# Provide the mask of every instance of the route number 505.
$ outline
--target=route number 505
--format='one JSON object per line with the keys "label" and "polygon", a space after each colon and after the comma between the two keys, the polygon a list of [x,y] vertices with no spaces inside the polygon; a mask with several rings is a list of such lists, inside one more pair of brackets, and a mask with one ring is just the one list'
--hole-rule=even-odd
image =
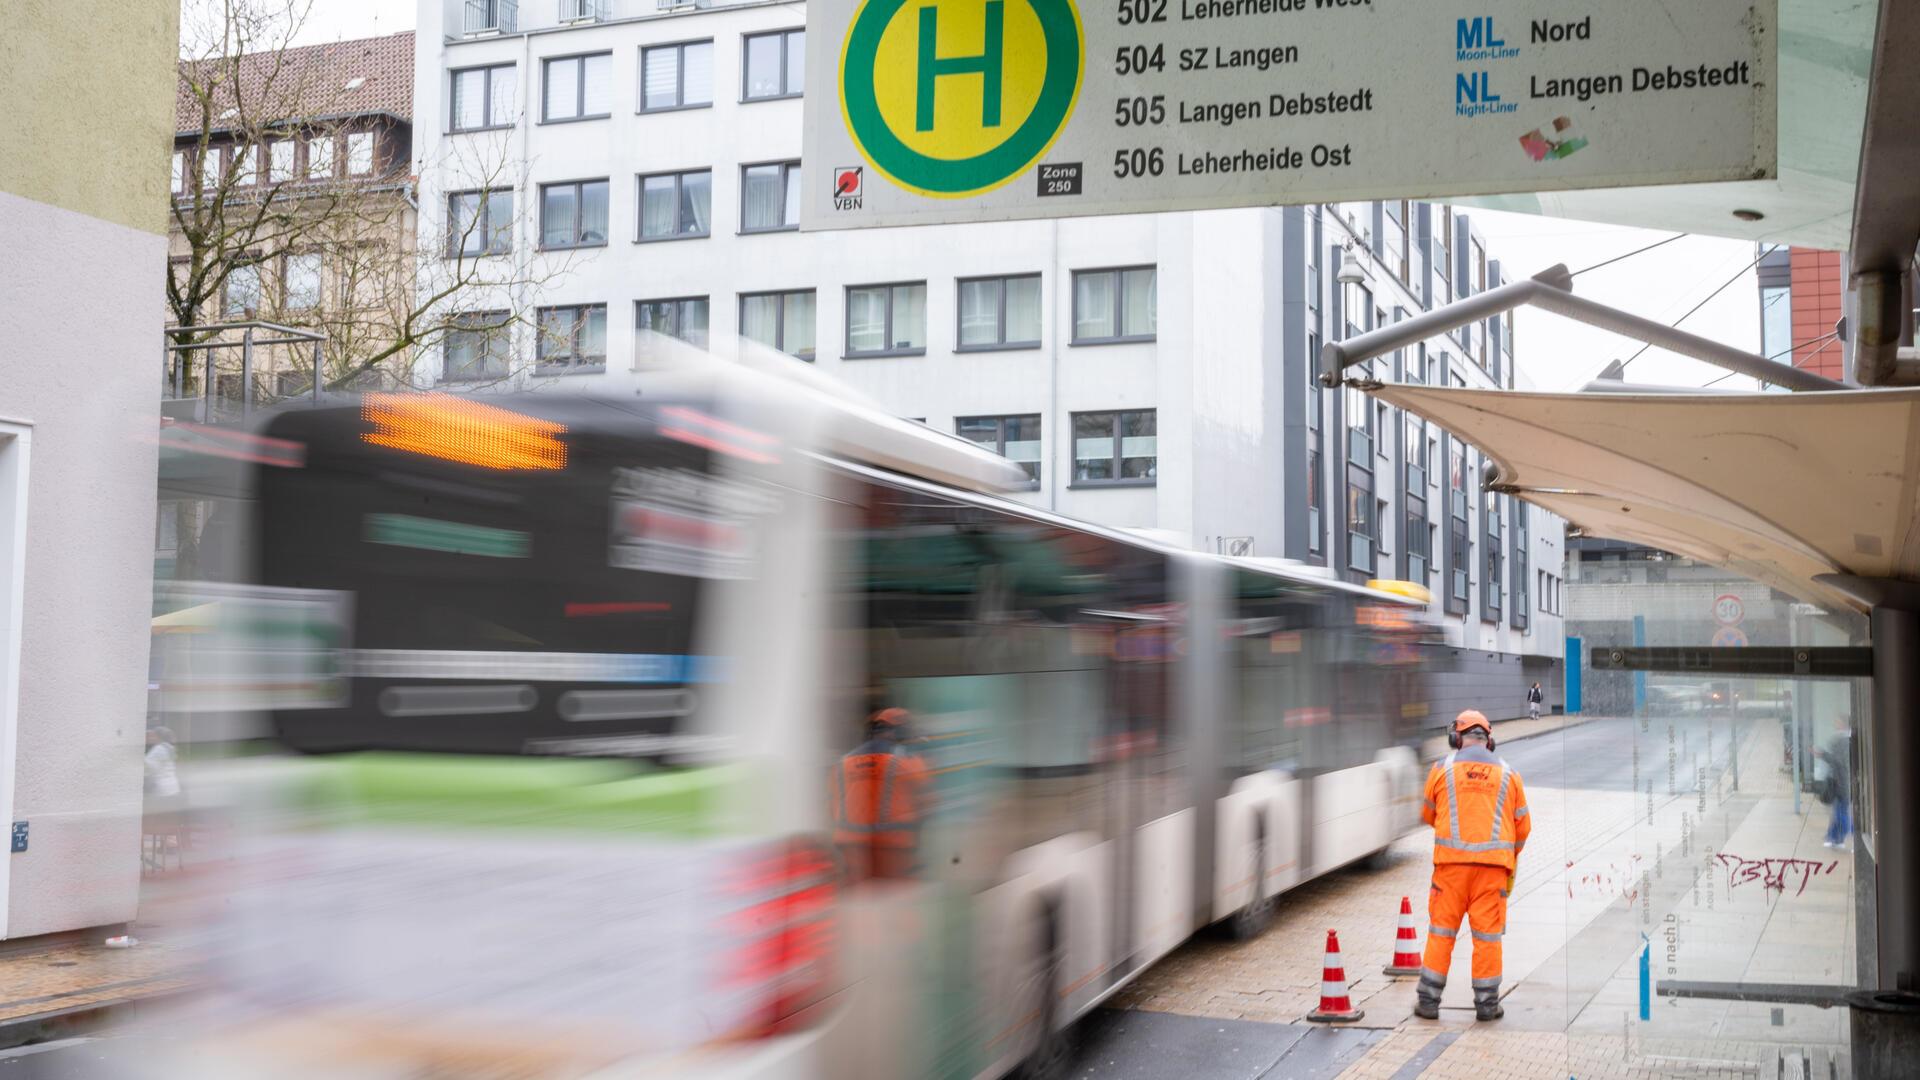
{"label": "route number 505", "polygon": [[1147,97],[1122,98],[1116,101],[1115,114],[1116,125],[1121,127],[1163,124],[1165,117],[1164,94]]}

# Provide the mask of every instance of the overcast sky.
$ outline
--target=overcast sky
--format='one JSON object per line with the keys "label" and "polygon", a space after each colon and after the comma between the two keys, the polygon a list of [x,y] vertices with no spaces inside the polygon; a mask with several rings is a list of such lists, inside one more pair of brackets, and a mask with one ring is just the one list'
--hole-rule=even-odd
{"label": "overcast sky", "polygon": [[[1670,324],[1756,258],[1757,250],[1751,242],[1690,237],[1576,278],[1576,293]],[[1499,258],[1510,279],[1526,276],[1559,262],[1576,271],[1667,237],[1668,233],[1476,209],[1469,211],[1476,228],[1488,238],[1489,257]],[[1516,312],[1520,367],[1544,390],[1578,388],[1612,360],[1630,357],[1639,344],[1529,307]],[[414,27],[416,9],[412,0],[313,0],[312,12],[298,41],[305,44],[399,32]],[[1747,351],[1759,350],[1757,283],[1749,269],[1683,324],[1683,328]],[[1659,350],[1648,350],[1627,369],[1631,381],[1696,386],[1722,375],[1723,370]],[[1736,376],[1719,384],[1723,389],[1752,388],[1752,381]]]}

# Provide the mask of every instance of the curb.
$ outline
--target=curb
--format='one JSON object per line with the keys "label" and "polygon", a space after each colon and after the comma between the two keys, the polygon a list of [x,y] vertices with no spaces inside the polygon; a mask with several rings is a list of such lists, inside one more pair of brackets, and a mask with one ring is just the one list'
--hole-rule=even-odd
{"label": "curb", "polygon": [[119,1022],[128,1014],[152,1005],[161,1005],[183,997],[190,992],[182,988],[155,993],[90,1003],[0,1020],[0,1051],[96,1032],[110,1021]]}

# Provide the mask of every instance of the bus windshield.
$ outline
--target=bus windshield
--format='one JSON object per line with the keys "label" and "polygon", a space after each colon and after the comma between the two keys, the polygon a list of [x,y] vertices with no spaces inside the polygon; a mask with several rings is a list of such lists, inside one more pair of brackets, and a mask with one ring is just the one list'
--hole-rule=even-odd
{"label": "bus windshield", "polygon": [[275,419],[268,433],[305,446],[304,468],[261,470],[258,503],[262,585],[346,593],[351,607],[349,698],[342,708],[279,710],[275,726],[290,747],[311,752],[356,749],[666,758],[689,750],[681,734],[719,660],[699,652],[700,607],[712,587],[750,571],[755,521],[770,497],[717,469],[713,448],[676,435],[699,410],[694,404],[606,402],[593,399],[516,399],[511,409],[443,397],[372,395],[358,407],[291,412]]}

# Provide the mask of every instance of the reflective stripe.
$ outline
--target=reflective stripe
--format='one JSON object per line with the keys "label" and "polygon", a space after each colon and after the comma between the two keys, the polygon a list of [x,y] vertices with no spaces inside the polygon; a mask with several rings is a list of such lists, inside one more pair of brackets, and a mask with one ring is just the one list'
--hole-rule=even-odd
{"label": "reflective stripe", "polygon": [[1509,851],[1516,849],[1512,841],[1494,841],[1470,843],[1444,837],[1436,837],[1434,843],[1438,846],[1454,850],[1470,852]]}
{"label": "reflective stripe", "polygon": [[1516,820],[1528,817],[1530,813],[1529,807],[1525,806],[1521,806],[1516,810],[1514,815]]}
{"label": "reflective stripe", "polygon": [[1455,938],[1457,934],[1457,928],[1453,929],[1444,929],[1436,925],[1430,924],[1428,932],[1430,936],[1436,936],[1451,939]]}
{"label": "reflective stripe", "polygon": [[1476,978],[1472,980],[1472,987],[1476,990],[1497,990],[1501,981],[1501,976],[1495,976],[1487,979]]}
{"label": "reflective stripe", "polygon": [[1423,799],[1424,808],[1429,812],[1437,812],[1437,806],[1431,799]]}
{"label": "reflective stripe", "polygon": [[1420,973],[1419,982],[1424,985],[1430,986],[1436,989],[1444,989],[1447,979],[1446,975],[1434,971],[1430,968],[1423,966]]}
{"label": "reflective stripe", "polygon": [[1497,795],[1492,819],[1490,840],[1497,841],[1501,839],[1507,793],[1508,767],[1502,761],[1497,786]]}
{"label": "reflective stripe", "polygon": [[1444,762],[1446,785],[1446,795],[1449,806],[1449,835],[1456,838],[1460,836],[1459,807],[1455,784],[1454,761],[1458,751],[1448,754]]}
{"label": "reflective stripe", "polygon": [[882,769],[883,777],[879,802],[876,807],[875,818],[875,826],[891,826],[892,796],[897,769],[897,749],[883,760]]}
{"label": "reflective stripe", "polygon": [[1497,944],[1502,940],[1502,933],[1484,933],[1477,930],[1471,930],[1471,936],[1475,941],[1492,943]]}

